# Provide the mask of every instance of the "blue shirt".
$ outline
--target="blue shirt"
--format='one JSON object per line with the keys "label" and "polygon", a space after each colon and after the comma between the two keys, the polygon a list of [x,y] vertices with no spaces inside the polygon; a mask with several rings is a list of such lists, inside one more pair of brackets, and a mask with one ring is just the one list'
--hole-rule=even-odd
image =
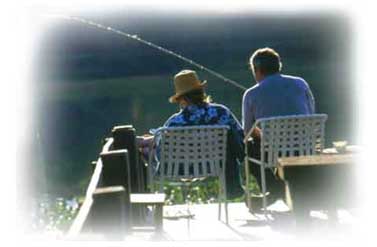
{"label": "blue shirt", "polygon": [[278,73],[271,75],[266,77],[256,85],[249,89],[244,94],[243,98],[242,121],[245,134],[250,130],[257,119],[262,118],[277,116],[312,114],[315,112],[315,103],[313,95],[307,82],[303,79],[299,77],[290,76]]}
{"label": "blue shirt", "polygon": [[244,135],[243,130],[240,124],[232,112],[228,108],[223,105],[208,103],[210,104],[205,103],[201,105],[191,105],[187,106],[180,111],[169,118],[164,125],[164,127],[184,126],[207,125],[226,125],[230,127],[231,134],[235,139],[239,147],[243,149],[243,141]]}

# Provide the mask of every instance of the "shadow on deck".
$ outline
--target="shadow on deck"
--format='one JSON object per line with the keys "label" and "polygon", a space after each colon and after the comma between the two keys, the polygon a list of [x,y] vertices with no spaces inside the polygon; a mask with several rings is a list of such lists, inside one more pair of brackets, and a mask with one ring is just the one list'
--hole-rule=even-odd
{"label": "shadow on deck", "polygon": [[[281,201],[277,201],[274,205],[276,211],[268,216],[272,217],[267,221],[262,214],[250,214],[244,203],[229,203],[229,225],[217,220],[217,204],[198,204],[190,206],[190,210],[195,216],[191,219],[184,218],[172,219],[168,219],[164,218],[164,232],[160,238],[156,238],[152,232],[136,232],[124,238],[125,240],[136,241],[154,240],[181,241],[258,241],[281,240],[290,240],[316,237],[320,236],[322,240],[326,239],[331,240],[346,240],[352,230],[352,225],[356,220],[354,216],[348,211],[338,210],[339,222],[333,222],[328,219],[326,213],[318,211],[312,211],[309,223],[303,229],[296,225],[293,215],[288,211],[286,211],[286,207]],[[175,205],[173,206],[165,206],[164,211],[164,216],[171,216],[186,209],[188,205]]]}

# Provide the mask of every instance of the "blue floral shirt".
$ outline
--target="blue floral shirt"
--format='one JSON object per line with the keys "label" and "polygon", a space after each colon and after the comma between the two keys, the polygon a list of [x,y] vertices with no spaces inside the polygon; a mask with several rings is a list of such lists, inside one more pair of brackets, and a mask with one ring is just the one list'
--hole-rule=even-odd
{"label": "blue floral shirt", "polygon": [[226,125],[230,127],[230,131],[234,136],[240,146],[243,146],[244,133],[242,128],[240,124],[236,118],[230,110],[225,106],[220,104],[216,104],[208,103],[210,104],[194,105],[190,105],[184,108],[179,112],[175,114],[168,119],[164,125],[164,127],[184,126],[203,125]]}

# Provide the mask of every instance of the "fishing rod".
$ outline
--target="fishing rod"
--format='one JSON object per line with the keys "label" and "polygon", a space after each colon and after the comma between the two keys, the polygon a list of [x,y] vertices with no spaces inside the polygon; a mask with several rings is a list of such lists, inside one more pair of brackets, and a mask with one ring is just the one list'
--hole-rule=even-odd
{"label": "fishing rod", "polygon": [[57,18],[61,18],[82,23],[88,25],[123,36],[141,43],[147,46],[151,47],[160,51],[164,53],[175,57],[196,67],[232,85],[242,90],[246,90],[246,87],[237,82],[226,77],[219,73],[200,64],[190,59],[170,50],[151,42],[141,38],[137,35],[133,35],[119,30],[112,27],[103,25],[80,17],[69,16],[63,15],[48,15],[48,16]]}

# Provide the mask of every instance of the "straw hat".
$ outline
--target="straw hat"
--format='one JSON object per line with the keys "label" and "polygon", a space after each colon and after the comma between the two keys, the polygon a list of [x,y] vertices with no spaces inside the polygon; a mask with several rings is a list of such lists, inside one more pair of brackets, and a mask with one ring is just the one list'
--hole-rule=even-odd
{"label": "straw hat", "polygon": [[178,98],[183,95],[191,91],[204,88],[207,82],[205,81],[200,81],[195,71],[189,70],[183,70],[176,74],[174,78],[175,94],[168,99],[172,103],[176,103]]}

